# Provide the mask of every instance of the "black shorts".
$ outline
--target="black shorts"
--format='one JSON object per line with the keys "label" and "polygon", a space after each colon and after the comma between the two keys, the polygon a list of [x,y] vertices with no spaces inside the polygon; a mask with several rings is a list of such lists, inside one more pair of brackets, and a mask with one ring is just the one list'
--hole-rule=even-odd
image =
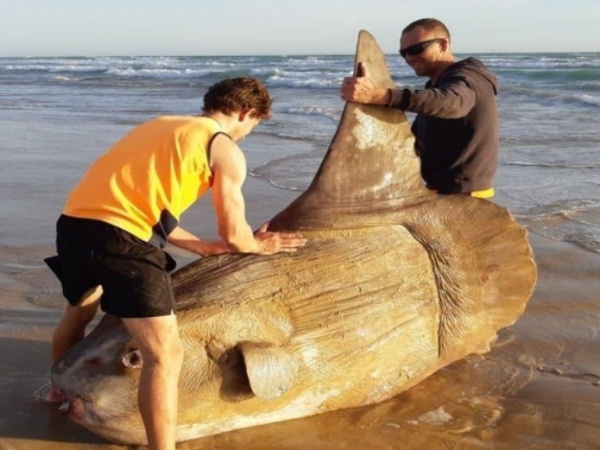
{"label": "black shorts", "polygon": [[62,215],[57,222],[57,256],[44,260],[62,282],[63,296],[74,306],[81,302],[84,294],[90,289],[100,285],[103,290],[100,304],[103,311],[122,318],[137,318],[170,315],[174,310],[174,299],[169,272],[175,268],[175,261],[165,252],[121,229],[100,221],[75,218]]}

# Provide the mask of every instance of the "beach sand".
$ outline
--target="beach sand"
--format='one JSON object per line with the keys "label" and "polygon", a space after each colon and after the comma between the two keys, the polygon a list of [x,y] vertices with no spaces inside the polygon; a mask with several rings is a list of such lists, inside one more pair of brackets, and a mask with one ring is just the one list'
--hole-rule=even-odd
{"label": "beach sand", "polygon": [[[302,419],[235,431],[180,444],[177,448],[195,450],[234,449],[340,449],[529,449],[600,449],[600,254],[590,252],[569,243],[552,241],[530,234],[540,276],[535,292],[522,317],[513,326],[501,331],[490,352],[484,355],[474,355],[442,369],[412,389],[386,402],[366,407],[338,411]],[[0,414],[0,450],[103,450],[125,448],[110,443],[71,422],[57,412],[57,406],[42,402],[40,388],[47,384],[50,360],[50,338],[63,306],[58,284],[41,260],[54,250],[50,243],[46,246],[20,246],[2,248],[0,255],[0,396],[2,403]],[[252,194],[262,202],[249,204],[253,225],[260,225],[260,217],[270,217],[296,195],[278,193],[262,183],[250,181]],[[214,226],[209,205],[201,205],[191,216],[213,235]]]}

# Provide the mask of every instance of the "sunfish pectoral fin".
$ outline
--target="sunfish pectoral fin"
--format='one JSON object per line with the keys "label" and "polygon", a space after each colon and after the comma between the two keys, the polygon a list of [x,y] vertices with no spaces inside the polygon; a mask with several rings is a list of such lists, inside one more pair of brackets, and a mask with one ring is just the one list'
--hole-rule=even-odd
{"label": "sunfish pectoral fin", "polygon": [[284,349],[270,344],[251,342],[244,342],[236,345],[243,356],[251,389],[256,396],[263,399],[272,399],[280,396],[286,392],[293,386],[298,370],[298,365],[293,355]]}

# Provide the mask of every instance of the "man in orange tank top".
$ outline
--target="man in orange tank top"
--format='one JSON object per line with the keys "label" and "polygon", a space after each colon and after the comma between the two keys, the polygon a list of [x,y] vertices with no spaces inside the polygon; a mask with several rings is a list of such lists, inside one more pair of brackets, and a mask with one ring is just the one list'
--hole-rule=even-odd
{"label": "man in orange tank top", "polygon": [[[233,252],[268,255],[280,252],[294,252],[307,241],[298,233],[270,232],[265,224],[255,234],[246,220],[242,186],[247,174],[245,157],[236,143],[250,133],[260,120],[269,118],[272,100],[264,86],[251,76],[222,80],[210,87],[205,95],[202,116],[162,116],[135,128],[96,161],[73,190],[57,223],[57,256],[45,260],[61,281],[64,295],[69,302],[53,336],[52,349],[53,361],[57,362],[70,348],[84,337],[85,329],[95,315],[99,306],[107,313],[120,317],[141,351],[143,361],[139,390],[139,405],[150,449],[175,450],[178,378],[183,358],[183,351],[178,332],[169,273],[174,267],[174,260],[161,249],[167,242],[202,256]],[[221,242],[210,242],[199,238],[179,226],[180,216],[190,205],[211,188]],[[63,394],[53,386],[47,397],[47,401],[62,401]]]}

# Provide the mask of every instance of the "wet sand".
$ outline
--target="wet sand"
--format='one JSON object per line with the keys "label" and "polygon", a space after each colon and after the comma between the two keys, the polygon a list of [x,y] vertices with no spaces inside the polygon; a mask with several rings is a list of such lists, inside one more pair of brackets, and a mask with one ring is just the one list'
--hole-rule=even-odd
{"label": "wet sand", "polygon": [[[502,331],[489,354],[471,356],[439,371],[409,391],[380,404],[231,432],[180,444],[177,448],[190,450],[239,449],[375,449],[600,449],[600,256],[569,243],[552,241],[530,234],[538,266],[539,278],[535,292],[522,317],[511,327]],[[112,444],[74,424],[57,412],[57,406],[41,402],[39,389],[48,381],[50,337],[63,305],[57,283],[40,260],[53,252],[52,245],[31,247],[25,246],[2,248],[0,252],[0,396],[2,403],[0,414],[0,450],[102,450],[126,448]],[[268,202],[262,212],[264,217],[272,216]]]}

